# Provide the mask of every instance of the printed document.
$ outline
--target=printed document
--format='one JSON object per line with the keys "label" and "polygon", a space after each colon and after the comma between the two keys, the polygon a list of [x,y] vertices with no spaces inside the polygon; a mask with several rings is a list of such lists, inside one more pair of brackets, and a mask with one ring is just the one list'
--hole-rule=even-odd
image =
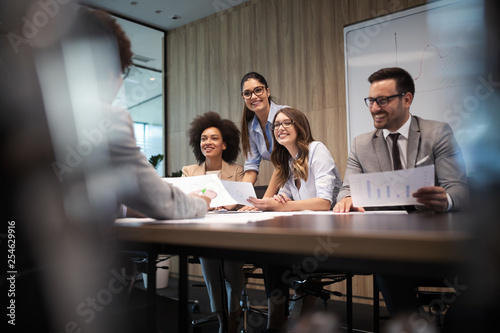
{"label": "printed document", "polygon": [[412,195],[414,192],[423,187],[434,186],[434,164],[427,166],[402,170],[377,173],[359,174],[351,175],[349,179],[352,199],[354,207],[398,206],[403,205],[420,205]]}
{"label": "printed document", "polygon": [[184,193],[191,194],[205,195],[211,198],[211,202],[210,207],[218,207],[238,204],[247,205],[252,205],[246,201],[251,196],[256,197],[255,191],[252,184],[248,182],[221,181],[215,174],[187,177],[167,177],[162,179],[181,189]]}

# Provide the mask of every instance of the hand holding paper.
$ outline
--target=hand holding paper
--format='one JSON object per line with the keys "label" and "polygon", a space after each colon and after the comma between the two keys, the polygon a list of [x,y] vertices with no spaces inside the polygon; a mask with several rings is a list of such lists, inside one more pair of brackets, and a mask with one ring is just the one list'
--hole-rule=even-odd
{"label": "hand holding paper", "polygon": [[255,197],[256,195],[252,184],[244,182],[222,181],[215,175],[207,175],[188,177],[175,177],[163,178],[163,180],[179,188],[185,193],[207,196],[211,199],[210,207],[214,208],[217,207],[234,205],[239,204],[248,205],[247,198],[251,196]]}
{"label": "hand holding paper", "polygon": [[422,167],[395,171],[375,173],[350,175],[350,179],[352,200],[355,207],[370,207],[411,205],[422,205],[412,196],[419,188],[434,187],[434,165],[430,165]]}

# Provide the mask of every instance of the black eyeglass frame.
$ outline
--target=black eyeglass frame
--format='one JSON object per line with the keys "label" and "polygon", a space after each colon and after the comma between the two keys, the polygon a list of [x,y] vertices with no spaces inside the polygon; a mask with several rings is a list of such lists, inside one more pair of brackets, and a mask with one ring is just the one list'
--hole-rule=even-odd
{"label": "black eyeglass frame", "polygon": [[[287,120],[279,123],[275,123],[271,125],[271,127],[273,131],[279,129],[280,126],[283,126],[283,128],[290,128],[294,123],[294,121],[292,120]],[[285,124],[288,123],[288,125]]]}
{"label": "black eyeglass frame", "polygon": [[[372,108],[374,103],[377,102],[377,103],[380,107],[385,106],[389,104],[391,98],[400,97],[406,95],[406,92],[402,93],[401,93],[389,96],[383,96],[375,98],[368,97],[364,98],[365,103],[367,107]],[[383,101],[382,102],[382,103],[379,102]]]}
{"label": "black eyeglass frame", "polygon": [[[265,86],[257,86],[251,91],[245,91],[241,92],[241,95],[243,99],[247,100],[251,98],[253,93],[254,94],[257,96],[260,96],[265,92],[266,88]],[[262,92],[261,93],[257,93],[254,91],[260,88],[262,88]],[[245,97],[245,95],[243,95],[248,93],[249,94],[248,97]]]}

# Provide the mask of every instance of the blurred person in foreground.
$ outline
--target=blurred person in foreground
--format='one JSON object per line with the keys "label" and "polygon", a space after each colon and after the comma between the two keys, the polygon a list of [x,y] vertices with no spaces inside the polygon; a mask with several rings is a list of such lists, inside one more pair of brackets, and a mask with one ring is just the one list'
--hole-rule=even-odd
{"label": "blurred person in foreground", "polygon": [[208,209],[210,198],[188,196],[162,181],[136,144],[128,111],[109,106],[123,81],[122,74],[131,63],[130,43],[117,23],[106,13],[83,10],[71,4],[58,4],[58,12],[31,36],[22,35],[27,31],[20,18],[30,18],[39,11],[40,1],[8,3],[7,17],[1,17],[7,38],[0,38],[0,63],[1,109],[10,111],[1,115],[0,135],[2,182],[9,193],[2,210],[15,236],[15,263],[12,268],[14,284],[1,283],[2,293],[6,295],[11,284],[16,286],[9,328],[19,331],[70,332],[115,332],[134,331],[123,312],[116,311],[116,305],[127,289],[127,284],[114,264],[116,247],[113,221],[120,215],[119,204],[125,204],[145,215],[160,219],[203,216]]}

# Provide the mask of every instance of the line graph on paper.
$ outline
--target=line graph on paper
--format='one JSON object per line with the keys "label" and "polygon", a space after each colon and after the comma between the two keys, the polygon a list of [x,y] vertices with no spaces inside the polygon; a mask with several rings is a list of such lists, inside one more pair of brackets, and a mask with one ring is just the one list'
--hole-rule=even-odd
{"label": "line graph on paper", "polygon": [[376,173],[350,175],[349,179],[352,197],[354,206],[359,207],[390,206],[409,205],[418,204],[411,194],[420,188],[434,185],[434,165],[404,170]]}

